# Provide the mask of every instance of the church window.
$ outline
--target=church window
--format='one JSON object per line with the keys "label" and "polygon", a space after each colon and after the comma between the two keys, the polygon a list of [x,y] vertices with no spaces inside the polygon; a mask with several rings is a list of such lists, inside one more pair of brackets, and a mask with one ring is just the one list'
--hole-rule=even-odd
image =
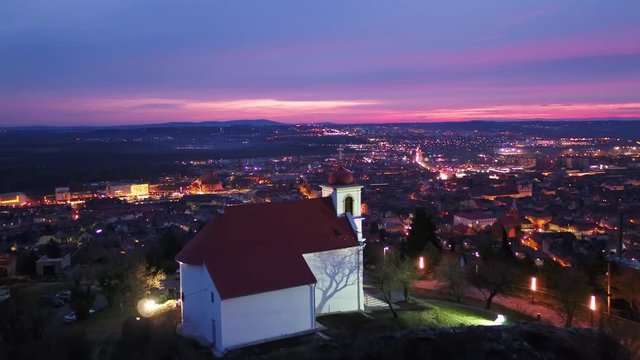
{"label": "church window", "polygon": [[344,205],[345,213],[349,213],[353,214],[353,203],[354,201],[352,197],[351,196],[347,196],[344,200]]}

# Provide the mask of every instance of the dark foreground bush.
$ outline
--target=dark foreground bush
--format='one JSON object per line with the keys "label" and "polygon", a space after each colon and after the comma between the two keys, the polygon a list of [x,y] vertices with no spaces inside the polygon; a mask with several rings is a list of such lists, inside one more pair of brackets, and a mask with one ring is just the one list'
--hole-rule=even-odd
{"label": "dark foreground bush", "polygon": [[565,329],[536,325],[524,325],[512,327],[467,327],[448,329],[425,329],[408,331],[360,339],[348,350],[347,357],[357,359],[424,359],[493,360],[510,359],[529,360],[553,359],[610,360],[626,360],[631,358],[625,349],[610,336],[588,329]]}

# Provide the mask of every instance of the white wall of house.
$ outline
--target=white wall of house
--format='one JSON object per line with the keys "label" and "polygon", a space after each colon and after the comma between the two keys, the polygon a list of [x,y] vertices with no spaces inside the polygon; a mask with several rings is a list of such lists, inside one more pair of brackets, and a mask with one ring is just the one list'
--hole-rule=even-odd
{"label": "white wall of house", "polygon": [[304,254],[304,258],[317,280],[315,292],[316,315],[339,312],[347,312],[364,310],[364,295],[362,285],[362,248],[358,246],[349,248],[314,253]]}
{"label": "white wall of house", "polygon": [[295,334],[315,329],[314,296],[314,285],[305,285],[291,288],[228,299],[222,301],[222,336],[221,341],[215,345],[216,349],[221,352],[231,348]]}
{"label": "white wall of house", "polygon": [[482,218],[478,219],[469,219],[463,216],[454,215],[454,220],[453,222],[454,226],[460,224],[464,225],[469,227],[480,228],[493,225],[497,220],[497,218],[493,217]]}
{"label": "white wall of house", "polygon": [[192,265],[180,263],[180,279],[182,303],[182,331],[184,335],[194,338],[203,343],[210,344],[221,344],[220,318],[221,312],[221,299],[217,291],[205,266]]}

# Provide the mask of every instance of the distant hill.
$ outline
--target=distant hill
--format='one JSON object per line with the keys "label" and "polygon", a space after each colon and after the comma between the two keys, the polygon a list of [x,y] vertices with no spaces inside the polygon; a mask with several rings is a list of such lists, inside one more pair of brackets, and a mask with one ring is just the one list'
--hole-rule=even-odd
{"label": "distant hill", "polygon": [[288,125],[283,123],[271,120],[265,119],[246,119],[242,120],[216,121],[190,122],[171,122],[158,124],[138,125],[133,126],[140,127],[164,127],[187,126],[222,126],[226,127],[233,126],[252,126],[256,127],[269,126],[283,126]]}
{"label": "distant hill", "polygon": [[16,126],[4,127],[0,126],[0,129],[23,130],[30,130],[34,131],[41,130],[53,130],[57,129],[65,131],[78,131],[96,129],[130,129],[153,128],[193,127],[224,127],[243,126],[258,127],[281,126],[287,126],[288,124],[266,119],[244,119],[240,120],[218,121],[186,122],[173,122],[149,124],[121,125],[103,125],[93,126],[89,125],[83,126],[48,126],[44,125],[40,126]]}

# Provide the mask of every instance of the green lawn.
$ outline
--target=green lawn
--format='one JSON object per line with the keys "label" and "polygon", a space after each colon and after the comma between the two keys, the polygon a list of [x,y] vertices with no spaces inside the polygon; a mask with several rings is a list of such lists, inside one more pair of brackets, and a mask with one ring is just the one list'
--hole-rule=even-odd
{"label": "green lawn", "polygon": [[[464,297],[461,304],[454,303],[450,295],[445,291],[438,291],[418,289],[412,289],[411,294],[416,298],[428,299],[428,303],[443,303],[452,306],[470,307],[477,311],[484,311],[485,302],[479,299]],[[510,323],[515,323],[521,321],[531,322],[536,320],[535,318],[528,315],[506,307],[493,303],[490,310],[485,310],[490,312],[502,314],[507,318]]]}
{"label": "green lawn", "polygon": [[318,323],[327,327],[326,334],[331,337],[342,338],[354,338],[360,335],[378,334],[393,331],[423,328],[469,326],[486,326],[495,325],[496,314],[482,309],[476,309],[456,304],[437,302],[427,302],[421,301],[412,305],[410,310],[399,310],[397,319],[388,311],[373,312],[369,317],[362,314],[341,314],[322,316],[317,319]]}

